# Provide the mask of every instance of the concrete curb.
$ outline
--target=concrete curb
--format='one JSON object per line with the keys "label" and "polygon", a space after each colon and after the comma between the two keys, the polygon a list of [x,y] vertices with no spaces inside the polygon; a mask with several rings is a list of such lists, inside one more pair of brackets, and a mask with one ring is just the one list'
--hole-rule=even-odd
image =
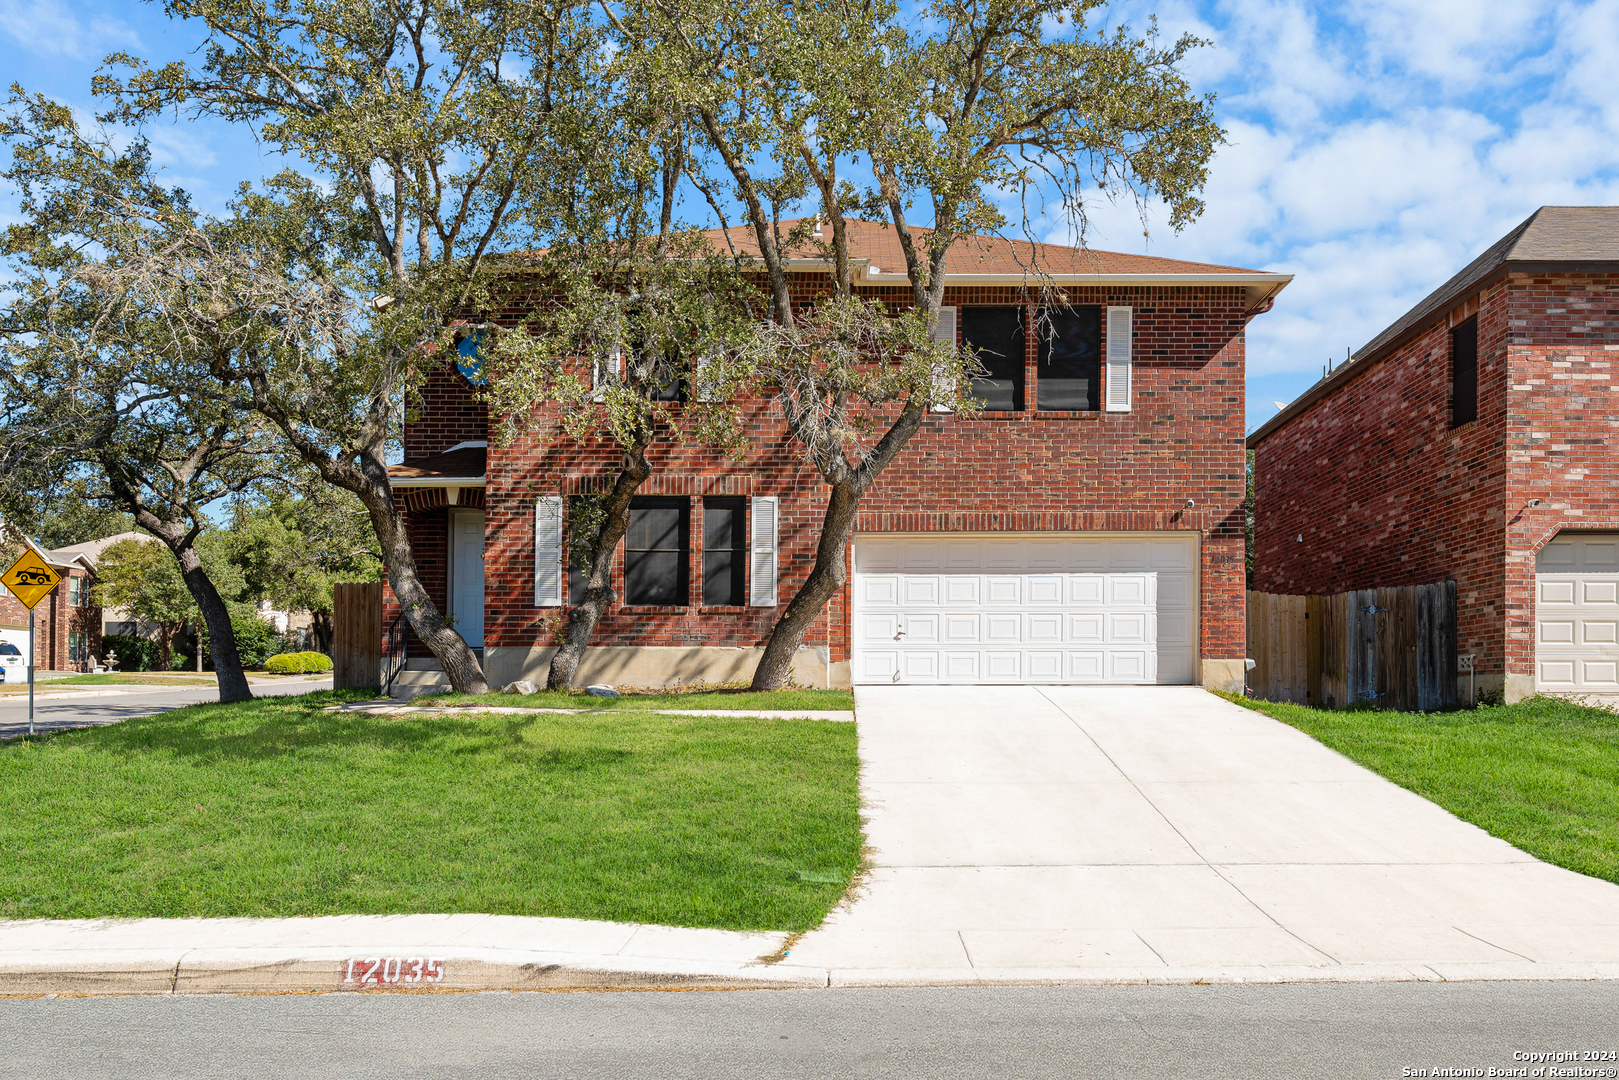
{"label": "concrete curb", "polygon": [[490,714],[605,715],[616,713],[640,713],[738,719],[802,719],[854,723],[856,713],[851,710],[690,710],[668,709],[607,709],[461,705],[455,706],[425,706],[359,702],[325,707],[323,711],[384,716],[441,716]]}

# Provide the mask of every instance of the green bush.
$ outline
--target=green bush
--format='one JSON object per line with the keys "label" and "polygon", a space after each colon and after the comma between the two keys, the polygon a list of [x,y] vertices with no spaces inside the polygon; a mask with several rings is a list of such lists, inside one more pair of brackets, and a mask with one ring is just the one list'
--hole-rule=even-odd
{"label": "green bush", "polygon": [[254,616],[232,618],[232,627],[239,657],[244,669],[256,669],[262,667],[267,658],[278,653],[284,643],[274,625]]}
{"label": "green bush", "polygon": [[136,635],[104,635],[101,650],[96,657],[104,663],[108,651],[116,655],[119,671],[150,671],[156,669],[158,653],[157,643]]}
{"label": "green bush", "polygon": [[333,664],[330,658],[323,654],[316,652],[306,651],[302,652],[278,654],[267,658],[264,662],[264,668],[267,672],[275,674],[292,674],[319,673],[332,670]]}

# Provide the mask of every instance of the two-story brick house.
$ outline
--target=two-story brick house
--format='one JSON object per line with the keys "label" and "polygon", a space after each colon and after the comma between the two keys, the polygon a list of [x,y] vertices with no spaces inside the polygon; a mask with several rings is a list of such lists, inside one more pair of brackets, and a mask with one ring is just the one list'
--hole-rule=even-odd
{"label": "two-story brick house", "polygon": [[[1244,649],[1244,331],[1249,320],[1269,307],[1289,276],[1149,257],[972,237],[952,252],[940,331],[976,348],[990,372],[974,386],[987,408],[974,418],[935,413],[864,499],[851,549],[850,583],[806,639],[793,671],[803,683],[1196,683],[1241,687]],[[635,685],[748,678],[778,613],[811,569],[827,492],[767,400],[746,401],[752,452],[740,463],[692,442],[658,444],[614,573],[620,604],[601,621],[580,678]],[[504,446],[489,440],[490,421],[466,366],[444,365],[427,382],[405,431],[405,461],[391,470],[424,581],[483,656],[491,683],[543,677],[571,590],[563,528],[569,498],[610,485],[618,453],[608,443],[578,444],[548,432]],[[850,222],[858,290],[900,308],[912,302],[898,242],[882,225]],[[795,293],[807,302],[826,290],[829,269],[812,249],[791,261]],[[1036,264],[1047,273],[1042,294],[1025,271]],[[1062,293],[1037,319],[1037,302]]]}
{"label": "two-story brick house", "polygon": [[1619,458],[1619,207],[1543,207],[1260,428],[1247,441],[1256,452],[1255,589],[1272,593],[1311,594],[1452,580],[1458,585],[1458,651],[1474,655],[1479,689],[1514,701],[1537,692],[1619,692]]}
{"label": "two-story brick house", "polygon": [[[34,636],[38,669],[88,672],[91,656],[99,657],[101,648],[101,609],[93,602],[94,563],[73,547],[44,552],[53,568],[63,579],[34,609]],[[26,658],[28,654],[29,611],[8,591],[0,588],[0,639],[16,645]]]}

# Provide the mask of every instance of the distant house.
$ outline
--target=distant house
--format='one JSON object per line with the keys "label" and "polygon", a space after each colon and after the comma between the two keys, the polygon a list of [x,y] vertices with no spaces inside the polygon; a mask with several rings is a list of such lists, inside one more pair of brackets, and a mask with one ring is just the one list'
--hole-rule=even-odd
{"label": "distant house", "polygon": [[1538,692],[1619,692],[1619,361],[1619,207],[1542,207],[1248,438],[1256,454],[1256,537],[1253,588],[1268,593],[1313,594],[1454,580],[1457,586],[1459,652],[1474,654],[1479,687],[1513,701]]}
{"label": "distant house", "polygon": [[[53,554],[85,560],[85,564],[93,571],[105,550],[114,544],[127,540],[160,543],[155,537],[141,532],[129,531],[64,547],[56,550]],[[140,617],[123,608],[103,608],[100,632],[105,635],[144,635],[154,632]]]}
{"label": "distant house", "polygon": [[[37,667],[44,670],[89,671],[92,657],[99,657],[101,648],[101,611],[93,602],[94,563],[73,549],[60,549],[45,552],[51,566],[64,580],[35,607],[35,645],[38,651]],[[0,590],[0,639],[16,645],[27,659],[29,647],[29,611],[8,591]]]}

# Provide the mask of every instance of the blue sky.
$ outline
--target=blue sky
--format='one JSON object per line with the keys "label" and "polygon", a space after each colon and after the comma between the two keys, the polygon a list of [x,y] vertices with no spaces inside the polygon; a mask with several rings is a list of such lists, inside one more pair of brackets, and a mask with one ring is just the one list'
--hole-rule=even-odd
{"label": "blue sky", "polygon": [[[1359,347],[1539,205],[1619,204],[1619,0],[1556,3],[1531,0],[1380,0],[1311,4],[1290,0],[1126,0],[1107,9],[1107,18],[1141,27],[1154,11],[1166,37],[1188,30],[1215,43],[1195,54],[1186,68],[1196,89],[1218,93],[1217,114],[1230,137],[1212,164],[1204,218],[1176,236],[1149,207],[1147,237],[1134,206],[1101,204],[1093,208],[1087,241],[1092,247],[1279,271],[1297,275],[1272,312],[1253,321],[1248,338],[1248,427],[1256,427],[1318,378],[1324,361]],[[90,77],[107,51],[126,50],[157,60],[182,57],[202,39],[193,28],[168,23],[155,5],[88,0],[0,0],[0,75],[90,112]],[[148,132],[160,163],[205,206],[219,207],[239,181],[267,176],[281,166],[240,132],[181,121]],[[1054,219],[1045,227],[1050,239],[1066,243],[1067,227]]]}

